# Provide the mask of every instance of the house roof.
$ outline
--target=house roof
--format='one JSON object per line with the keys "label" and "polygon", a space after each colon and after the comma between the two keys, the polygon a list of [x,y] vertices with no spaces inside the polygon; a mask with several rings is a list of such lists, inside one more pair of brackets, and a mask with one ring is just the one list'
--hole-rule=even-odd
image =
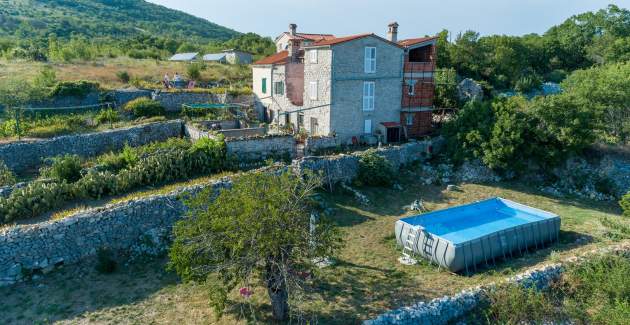
{"label": "house roof", "polygon": [[189,61],[193,60],[197,57],[199,53],[179,53],[174,55],[168,60],[173,61]]}
{"label": "house roof", "polygon": [[335,38],[335,36],[331,34],[325,34],[305,33],[297,33],[293,36],[292,36],[287,32],[285,32],[281,34],[275,39],[277,40],[282,37],[282,36],[287,35],[294,38],[303,39],[314,41],[319,41],[325,39],[330,39]]}
{"label": "house roof", "polygon": [[361,34],[348,36],[318,41],[311,44],[306,47],[330,46],[367,37],[374,37],[397,47],[402,47],[400,44],[394,43],[375,34],[371,33],[367,33],[365,34]]}
{"label": "house roof", "polygon": [[288,51],[285,50],[259,60],[253,63],[253,65],[260,65],[279,64],[283,64],[287,62],[288,60]]}
{"label": "house roof", "polygon": [[427,37],[408,39],[402,40],[398,42],[398,44],[404,47],[408,47],[416,45],[422,43],[434,40],[438,38],[437,36],[432,36],[434,37]]}
{"label": "house roof", "polygon": [[225,59],[226,55],[225,53],[215,53],[211,54],[207,54],[203,56],[203,60],[206,61],[220,61],[224,59]]}

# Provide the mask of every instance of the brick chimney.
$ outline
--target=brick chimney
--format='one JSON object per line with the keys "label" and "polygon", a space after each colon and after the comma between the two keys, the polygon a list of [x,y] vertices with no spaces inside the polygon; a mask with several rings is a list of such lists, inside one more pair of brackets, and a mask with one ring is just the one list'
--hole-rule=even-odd
{"label": "brick chimney", "polygon": [[290,60],[290,62],[297,62],[298,60],[299,51],[301,46],[301,40],[295,38],[291,38],[288,42],[288,56]]}
{"label": "brick chimney", "polygon": [[296,35],[297,25],[293,23],[292,22],[289,26],[289,34],[292,36]]}
{"label": "brick chimney", "polygon": [[393,22],[388,25],[388,30],[387,39],[392,42],[397,43],[398,29],[399,25],[397,22]]}

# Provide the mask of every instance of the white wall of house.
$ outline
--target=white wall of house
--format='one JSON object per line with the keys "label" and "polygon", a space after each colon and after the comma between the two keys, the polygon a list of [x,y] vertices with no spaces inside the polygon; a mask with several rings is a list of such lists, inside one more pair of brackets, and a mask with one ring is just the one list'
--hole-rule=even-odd
{"label": "white wall of house", "polygon": [[[256,108],[259,114],[262,119],[262,114],[266,108],[270,107],[272,102],[271,97],[271,87],[270,85],[272,73],[272,65],[263,65],[261,66],[252,66],[253,83],[252,85],[256,103]],[[263,79],[266,80],[266,92],[263,92]]]}

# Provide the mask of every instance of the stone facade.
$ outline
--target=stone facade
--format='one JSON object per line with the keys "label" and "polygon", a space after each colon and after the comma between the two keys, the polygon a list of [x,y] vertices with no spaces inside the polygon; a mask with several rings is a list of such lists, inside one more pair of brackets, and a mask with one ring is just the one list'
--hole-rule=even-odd
{"label": "stone facade", "polygon": [[21,141],[0,145],[0,157],[10,169],[17,172],[40,166],[43,158],[67,154],[75,154],[85,157],[94,156],[105,152],[118,150],[123,148],[125,144],[132,146],[137,146],[157,141],[162,141],[172,137],[178,137],[182,135],[182,120],[177,120],[153,123],[92,133],[62,136],[44,140],[28,141]]}

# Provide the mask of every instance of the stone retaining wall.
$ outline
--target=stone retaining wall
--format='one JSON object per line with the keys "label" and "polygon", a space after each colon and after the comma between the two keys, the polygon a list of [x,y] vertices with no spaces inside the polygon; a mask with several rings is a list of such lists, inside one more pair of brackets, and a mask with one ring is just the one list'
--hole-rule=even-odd
{"label": "stone retaining wall", "polygon": [[305,144],[304,149],[305,155],[312,155],[322,150],[339,147],[342,143],[340,139],[336,137],[328,136],[322,136],[320,137],[309,137],[305,140]]}
{"label": "stone retaining wall", "polygon": [[[38,224],[17,226],[0,231],[0,285],[8,285],[22,280],[25,275],[36,273],[46,273],[63,264],[72,264],[95,254],[98,249],[105,247],[141,253],[167,250],[172,225],[185,214],[185,207],[181,200],[182,196],[196,193],[210,186],[217,192],[221,189],[231,186],[231,178],[225,178],[220,181],[206,184],[185,187],[164,195],[157,195],[80,212],[63,220],[43,222]],[[323,173],[326,178],[337,181],[350,180],[358,171],[358,159],[355,154],[331,157],[321,157],[313,164],[313,158],[304,158],[293,162],[291,166],[296,173],[308,168]],[[269,153],[276,152],[270,147],[275,146],[285,151],[295,147],[292,136],[276,136],[257,139],[253,142],[247,139],[234,142],[231,150],[242,150],[263,147]],[[397,166],[420,159],[422,155],[413,153],[425,150],[427,143],[412,143],[398,147],[390,147],[379,150],[384,156],[396,159],[393,163]],[[402,152],[411,155],[401,159]],[[333,171],[330,166],[339,167]]]}
{"label": "stone retaining wall", "polygon": [[93,156],[109,151],[122,149],[126,143],[133,147],[157,141],[163,141],[171,137],[177,137],[182,135],[182,120],[169,121],[153,123],[92,133],[62,136],[44,140],[22,141],[0,145],[0,160],[4,161],[7,166],[15,172],[19,172],[40,166],[43,158],[67,154],[75,154],[86,157]]}
{"label": "stone retaining wall", "polygon": [[262,137],[266,135],[266,128],[262,127],[253,127],[255,128],[232,129],[219,130],[217,132],[224,135],[226,139],[234,139],[250,137]]}
{"label": "stone retaining wall", "polygon": [[[433,325],[450,324],[474,309],[484,298],[487,291],[497,286],[494,282],[487,285],[464,290],[457,294],[434,299],[427,302],[420,302],[414,305],[393,310],[379,316],[374,319],[363,322],[364,325],[405,325],[409,324],[420,325]],[[576,257],[569,258],[561,262],[535,268],[506,279],[505,282],[518,284],[528,288],[535,287],[539,289],[545,288],[554,280],[559,278],[564,271],[566,264],[577,263],[591,257],[595,254],[607,254],[611,253],[627,256],[630,251],[630,243],[623,244],[591,251]]]}
{"label": "stone retaining wall", "polygon": [[228,155],[237,156],[240,160],[249,161],[257,160],[262,161],[270,158],[287,157],[291,159],[296,158],[296,150],[295,139],[290,135],[271,135],[271,136],[244,138],[232,139],[226,139],[226,148]]}

